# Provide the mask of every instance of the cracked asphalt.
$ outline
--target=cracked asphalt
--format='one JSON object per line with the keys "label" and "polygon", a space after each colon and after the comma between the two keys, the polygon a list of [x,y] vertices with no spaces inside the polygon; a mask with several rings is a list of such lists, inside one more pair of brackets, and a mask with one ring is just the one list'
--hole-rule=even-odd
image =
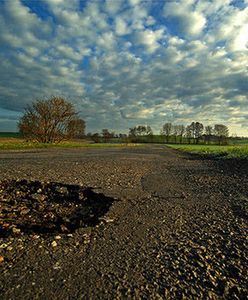
{"label": "cracked asphalt", "polygon": [[[0,238],[0,299],[247,299],[247,264],[248,166],[247,161],[226,161],[205,159],[181,153],[161,145],[147,145],[140,147],[85,149],[56,149],[44,150],[0,152],[0,180],[21,180],[36,181],[49,184],[50,182],[89,188],[96,193],[116,200],[105,214],[94,225],[83,226],[71,233],[59,233],[15,232],[9,236]],[[0,218],[4,216],[4,211],[0,210]]]}

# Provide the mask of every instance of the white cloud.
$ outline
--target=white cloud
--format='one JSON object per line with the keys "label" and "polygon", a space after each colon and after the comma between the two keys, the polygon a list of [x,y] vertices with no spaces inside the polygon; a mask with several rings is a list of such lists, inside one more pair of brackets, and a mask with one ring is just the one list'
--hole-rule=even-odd
{"label": "white cloud", "polygon": [[105,8],[106,12],[110,14],[111,15],[115,15],[121,8],[122,4],[122,0],[116,1],[110,0],[106,0],[105,4]]}
{"label": "white cloud", "polygon": [[99,38],[98,37],[97,44],[103,48],[107,49],[111,49],[111,50],[115,48],[116,46],[116,40],[114,35],[113,32],[107,32],[103,33]]}
{"label": "white cloud", "polygon": [[130,31],[126,23],[122,18],[118,16],[117,18],[116,16],[115,24],[115,28],[116,34],[122,36],[120,35],[125,35],[129,33]]}
{"label": "white cloud", "polygon": [[240,28],[240,30],[237,35],[234,39],[233,41],[233,45],[232,46],[234,51],[247,50],[248,50],[248,24],[246,24]]}
{"label": "white cloud", "polygon": [[196,9],[195,7],[196,11],[197,11],[204,14],[205,15],[210,16],[214,14],[218,14],[221,10],[225,10],[229,5],[232,1],[233,0],[218,0],[212,1],[206,0],[202,0],[195,3],[194,2]]}
{"label": "white cloud", "polygon": [[79,0],[69,0],[71,1],[65,0],[42,0],[47,3],[47,5],[51,8],[53,12],[55,11],[68,10],[75,10],[79,8]]}
{"label": "white cloud", "polygon": [[164,29],[160,29],[153,31],[154,30],[145,29],[147,30],[137,32],[136,35],[136,42],[144,45],[149,53],[153,53],[158,47],[159,49],[159,39],[160,41],[163,36],[164,32]]}
{"label": "white cloud", "polygon": [[76,51],[71,47],[65,44],[60,44],[59,46],[58,44],[56,51],[57,49],[59,57],[63,56],[62,57],[70,59],[72,61],[79,62],[81,61],[83,57],[81,53]]}
{"label": "white cloud", "polygon": [[121,110],[123,116],[127,119],[143,119],[145,120],[153,118],[154,108],[148,108],[138,109],[137,111],[137,105],[130,105],[129,107],[123,110]]}
{"label": "white cloud", "polygon": [[[246,133],[244,125],[248,118],[247,85],[248,76],[247,71],[247,8],[236,7],[226,0],[206,1],[187,0],[179,2],[166,1],[165,10],[154,13],[153,9],[157,2],[138,1],[130,3],[126,1],[88,1],[83,10],[79,10],[79,1],[47,1],[50,13],[54,18],[49,17],[42,19],[21,2],[16,0],[0,2],[0,40],[1,44],[0,55],[0,108],[8,109],[2,113],[11,115],[8,110],[15,110],[20,113],[25,106],[36,98],[57,94],[70,97],[86,119],[88,130],[95,131],[105,127],[122,131],[136,125],[140,120],[148,122],[155,131],[159,131],[163,123],[168,120],[173,122],[186,124],[193,120],[199,120],[206,124],[216,122],[229,122],[233,128],[240,128]],[[168,29],[162,21],[163,17],[178,21],[178,33],[168,22]],[[14,121],[7,118],[8,125],[14,126]]]}
{"label": "white cloud", "polygon": [[215,19],[211,27],[206,36],[206,41],[210,44],[214,45],[220,42],[224,42],[225,46],[229,52],[242,51],[248,51],[248,30],[247,26],[248,22],[248,8],[240,9],[231,5],[227,5],[222,7],[222,11],[218,15],[218,19]]}
{"label": "white cloud", "polygon": [[154,18],[152,16],[148,16],[146,20],[146,24],[145,22],[146,26],[150,26],[155,24],[156,22]]}
{"label": "white cloud", "polygon": [[120,15],[126,22],[126,23],[131,24],[130,27],[133,30],[143,30],[146,23],[146,21],[149,16],[148,17],[147,7],[139,5],[134,5],[136,6],[130,7],[122,12]]}
{"label": "white cloud", "polygon": [[129,0],[130,5],[134,6],[139,4],[141,1],[139,0]]}
{"label": "white cloud", "polygon": [[174,2],[167,2],[164,7],[164,16],[172,18],[177,25],[180,32],[182,34],[190,37],[193,36],[193,37],[198,35],[201,34],[206,24],[206,19],[203,14],[199,12],[194,10],[192,5],[195,1],[182,1],[178,2],[172,1]]}

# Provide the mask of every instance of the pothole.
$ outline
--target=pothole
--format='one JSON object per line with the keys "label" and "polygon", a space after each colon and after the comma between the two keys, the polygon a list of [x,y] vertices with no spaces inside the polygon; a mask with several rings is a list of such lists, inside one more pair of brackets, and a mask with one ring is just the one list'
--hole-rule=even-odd
{"label": "pothole", "polygon": [[6,180],[0,182],[0,237],[6,237],[13,235],[35,233],[43,234],[64,233],[71,233],[81,227],[94,226],[98,224],[100,220],[108,211],[113,203],[116,199],[108,197],[101,193],[95,193],[91,187],[84,187],[77,185],[71,185],[54,182],[46,182],[23,180]]}

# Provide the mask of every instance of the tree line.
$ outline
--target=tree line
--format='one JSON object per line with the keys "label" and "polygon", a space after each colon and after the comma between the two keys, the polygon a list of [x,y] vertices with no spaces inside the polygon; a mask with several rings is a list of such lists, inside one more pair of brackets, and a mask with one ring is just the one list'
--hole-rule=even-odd
{"label": "tree line", "polygon": [[[79,138],[85,138],[85,121],[79,117],[73,105],[62,97],[53,96],[49,99],[44,99],[38,100],[27,107],[18,124],[19,130],[22,135],[26,140],[47,143],[59,142],[66,139]],[[209,125],[205,126],[199,122],[193,122],[186,126],[182,124],[165,123],[162,127],[159,135],[154,135],[152,128],[148,125],[139,125],[129,128],[128,134],[117,134],[106,129],[102,129],[101,133],[88,133],[87,137],[97,143],[114,141],[125,142],[150,142],[173,143],[192,143],[197,144],[202,143],[209,144],[213,143],[226,144],[228,141],[229,132],[228,127],[222,124]]]}
{"label": "tree line", "polygon": [[146,143],[150,142],[165,143],[175,143],[184,144],[182,143],[195,144],[203,143],[206,144],[228,144],[229,130],[227,126],[222,124],[209,125],[205,126],[199,122],[193,122],[186,126],[182,124],[178,124],[166,123],[163,125],[159,135],[155,135],[150,125],[138,125],[129,129],[129,134],[116,134],[115,132],[111,132],[107,129],[103,129],[101,133],[93,133],[95,134],[88,133],[88,137],[92,139],[95,142],[108,142],[118,140],[122,142],[142,142]]}
{"label": "tree line", "polygon": [[172,142],[177,143],[185,143],[191,144],[189,143],[199,144],[199,142],[207,144],[215,143],[222,144],[226,144],[228,140],[229,130],[227,126],[222,124],[215,124],[214,126],[208,125],[204,127],[203,123],[197,122],[192,122],[191,124],[186,126],[169,123],[164,124],[161,130],[161,135],[163,135],[166,143]]}

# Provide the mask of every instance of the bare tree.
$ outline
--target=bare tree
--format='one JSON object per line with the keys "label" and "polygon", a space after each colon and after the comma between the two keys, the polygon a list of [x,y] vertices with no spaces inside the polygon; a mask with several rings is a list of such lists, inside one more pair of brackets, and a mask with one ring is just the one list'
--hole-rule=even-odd
{"label": "bare tree", "polygon": [[38,100],[27,107],[25,111],[18,124],[19,129],[22,135],[28,140],[46,143],[60,142],[62,140],[70,138],[79,133],[79,131],[84,133],[85,124],[83,120],[79,119],[72,104],[61,97],[56,97],[54,96],[47,100]]}
{"label": "bare tree", "polygon": [[229,135],[229,131],[228,127],[222,124],[218,124],[214,125],[214,133],[218,140],[219,144],[223,144],[227,142],[227,139]]}
{"label": "bare tree", "polygon": [[161,134],[165,136],[166,143],[170,142],[169,141],[169,139],[172,133],[172,124],[170,123],[165,123],[162,128],[161,133]]}
{"label": "bare tree", "polygon": [[180,131],[179,125],[173,125],[172,128],[172,130],[174,138],[174,141],[176,144],[177,140],[178,135],[179,137]]}
{"label": "bare tree", "polygon": [[127,134],[123,133],[125,134],[122,133],[119,133],[118,137],[121,139],[126,139],[127,138]]}
{"label": "bare tree", "polygon": [[202,123],[198,122],[192,122],[189,126],[189,130],[191,133],[191,137],[193,137],[196,144],[197,143],[198,145],[200,137],[202,136],[204,127]]}
{"label": "bare tree", "polygon": [[136,136],[136,130],[134,126],[133,128],[129,128],[129,132],[128,136],[131,138],[135,138]]}
{"label": "bare tree", "polygon": [[178,125],[178,134],[180,138],[180,144],[182,144],[183,136],[185,132],[185,126],[183,125]]}
{"label": "bare tree", "polygon": [[186,137],[189,145],[191,143],[191,139],[194,137],[193,134],[193,130],[191,125],[189,125],[186,127],[185,134],[186,132]]}
{"label": "bare tree", "polygon": [[205,127],[205,139],[206,143],[208,143],[209,145],[211,138],[211,137],[213,134],[213,127],[209,125]]}
{"label": "bare tree", "polygon": [[94,133],[91,135],[91,139],[96,143],[99,143],[100,141],[100,134],[98,133]]}
{"label": "bare tree", "polygon": [[182,143],[182,139],[185,132],[185,126],[183,125],[172,125],[172,129],[174,137],[175,143],[178,141],[178,137],[179,139],[179,143]]}
{"label": "bare tree", "polygon": [[153,132],[150,126],[146,125],[139,125],[132,128],[129,128],[129,136],[142,136],[153,135]]}
{"label": "bare tree", "polygon": [[118,136],[120,141],[126,143],[128,143],[129,139],[128,140],[128,135],[123,133],[119,133],[119,135]]}
{"label": "bare tree", "polygon": [[151,126],[147,125],[145,126],[146,128],[146,135],[151,136],[153,135],[153,132]]}
{"label": "bare tree", "polygon": [[135,127],[136,131],[136,135],[141,136],[152,135],[153,133],[151,127],[147,125],[140,125]]}
{"label": "bare tree", "polygon": [[102,129],[102,136],[105,143],[109,141],[110,139],[114,137],[114,132],[110,133],[108,129]]}
{"label": "bare tree", "polygon": [[204,128],[203,124],[199,122],[195,122],[195,137],[197,145],[199,142],[199,140],[202,136]]}
{"label": "bare tree", "polygon": [[76,138],[83,138],[85,135],[85,121],[81,119],[77,118],[79,119],[74,119],[69,122],[68,125],[68,137],[71,138],[75,137]]}

